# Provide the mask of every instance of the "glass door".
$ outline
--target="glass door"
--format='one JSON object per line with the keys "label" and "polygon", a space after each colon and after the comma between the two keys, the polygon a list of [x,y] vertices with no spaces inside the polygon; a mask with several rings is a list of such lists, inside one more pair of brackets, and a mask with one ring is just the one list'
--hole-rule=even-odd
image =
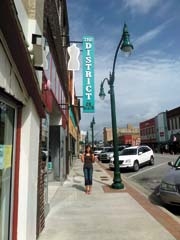
{"label": "glass door", "polygon": [[9,105],[4,101],[0,99],[0,239],[3,240],[7,240],[11,237],[9,236],[10,232],[10,225],[11,203],[11,189],[12,169],[13,150],[14,134],[15,112],[15,108],[14,108]]}

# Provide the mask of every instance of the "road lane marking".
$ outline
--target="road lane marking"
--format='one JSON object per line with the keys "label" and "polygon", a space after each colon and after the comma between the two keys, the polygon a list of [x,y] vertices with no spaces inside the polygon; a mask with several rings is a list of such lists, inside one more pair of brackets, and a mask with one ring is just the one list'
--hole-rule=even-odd
{"label": "road lane marking", "polygon": [[166,162],[159,164],[152,167],[144,170],[136,173],[132,175],[127,177],[127,178],[131,178],[145,172],[149,171],[153,169],[161,166],[166,164],[167,166],[167,162]]}

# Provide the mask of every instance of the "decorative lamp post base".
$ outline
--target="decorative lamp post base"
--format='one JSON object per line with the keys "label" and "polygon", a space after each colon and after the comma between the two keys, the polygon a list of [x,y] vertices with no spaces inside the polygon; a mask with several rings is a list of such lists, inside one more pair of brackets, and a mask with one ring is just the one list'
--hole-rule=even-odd
{"label": "decorative lamp post base", "polygon": [[124,189],[124,184],[121,182],[115,182],[117,183],[114,183],[110,186],[114,189]]}
{"label": "decorative lamp post base", "polygon": [[115,171],[114,176],[113,182],[111,186],[113,189],[124,189],[124,184],[123,184],[121,179],[120,176],[120,172],[116,172]]}

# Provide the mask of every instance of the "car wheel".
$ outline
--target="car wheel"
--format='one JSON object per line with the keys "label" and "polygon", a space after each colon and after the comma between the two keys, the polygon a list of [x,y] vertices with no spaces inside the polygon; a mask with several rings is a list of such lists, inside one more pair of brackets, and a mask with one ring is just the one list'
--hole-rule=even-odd
{"label": "car wheel", "polygon": [[149,164],[152,165],[154,165],[154,157],[152,155],[149,161]]}
{"label": "car wheel", "polygon": [[136,172],[139,170],[139,165],[138,161],[135,161],[133,167],[133,171]]}

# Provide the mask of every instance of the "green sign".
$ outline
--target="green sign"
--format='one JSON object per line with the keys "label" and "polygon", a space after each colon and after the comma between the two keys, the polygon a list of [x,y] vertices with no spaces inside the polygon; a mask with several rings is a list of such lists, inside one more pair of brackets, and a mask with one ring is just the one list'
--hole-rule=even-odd
{"label": "green sign", "polygon": [[86,113],[94,113],[95,109],[95,105],[94,107],[95,101],[94,82],[94,38],[92,37],[87,36],[83,37],[83,112]]}

